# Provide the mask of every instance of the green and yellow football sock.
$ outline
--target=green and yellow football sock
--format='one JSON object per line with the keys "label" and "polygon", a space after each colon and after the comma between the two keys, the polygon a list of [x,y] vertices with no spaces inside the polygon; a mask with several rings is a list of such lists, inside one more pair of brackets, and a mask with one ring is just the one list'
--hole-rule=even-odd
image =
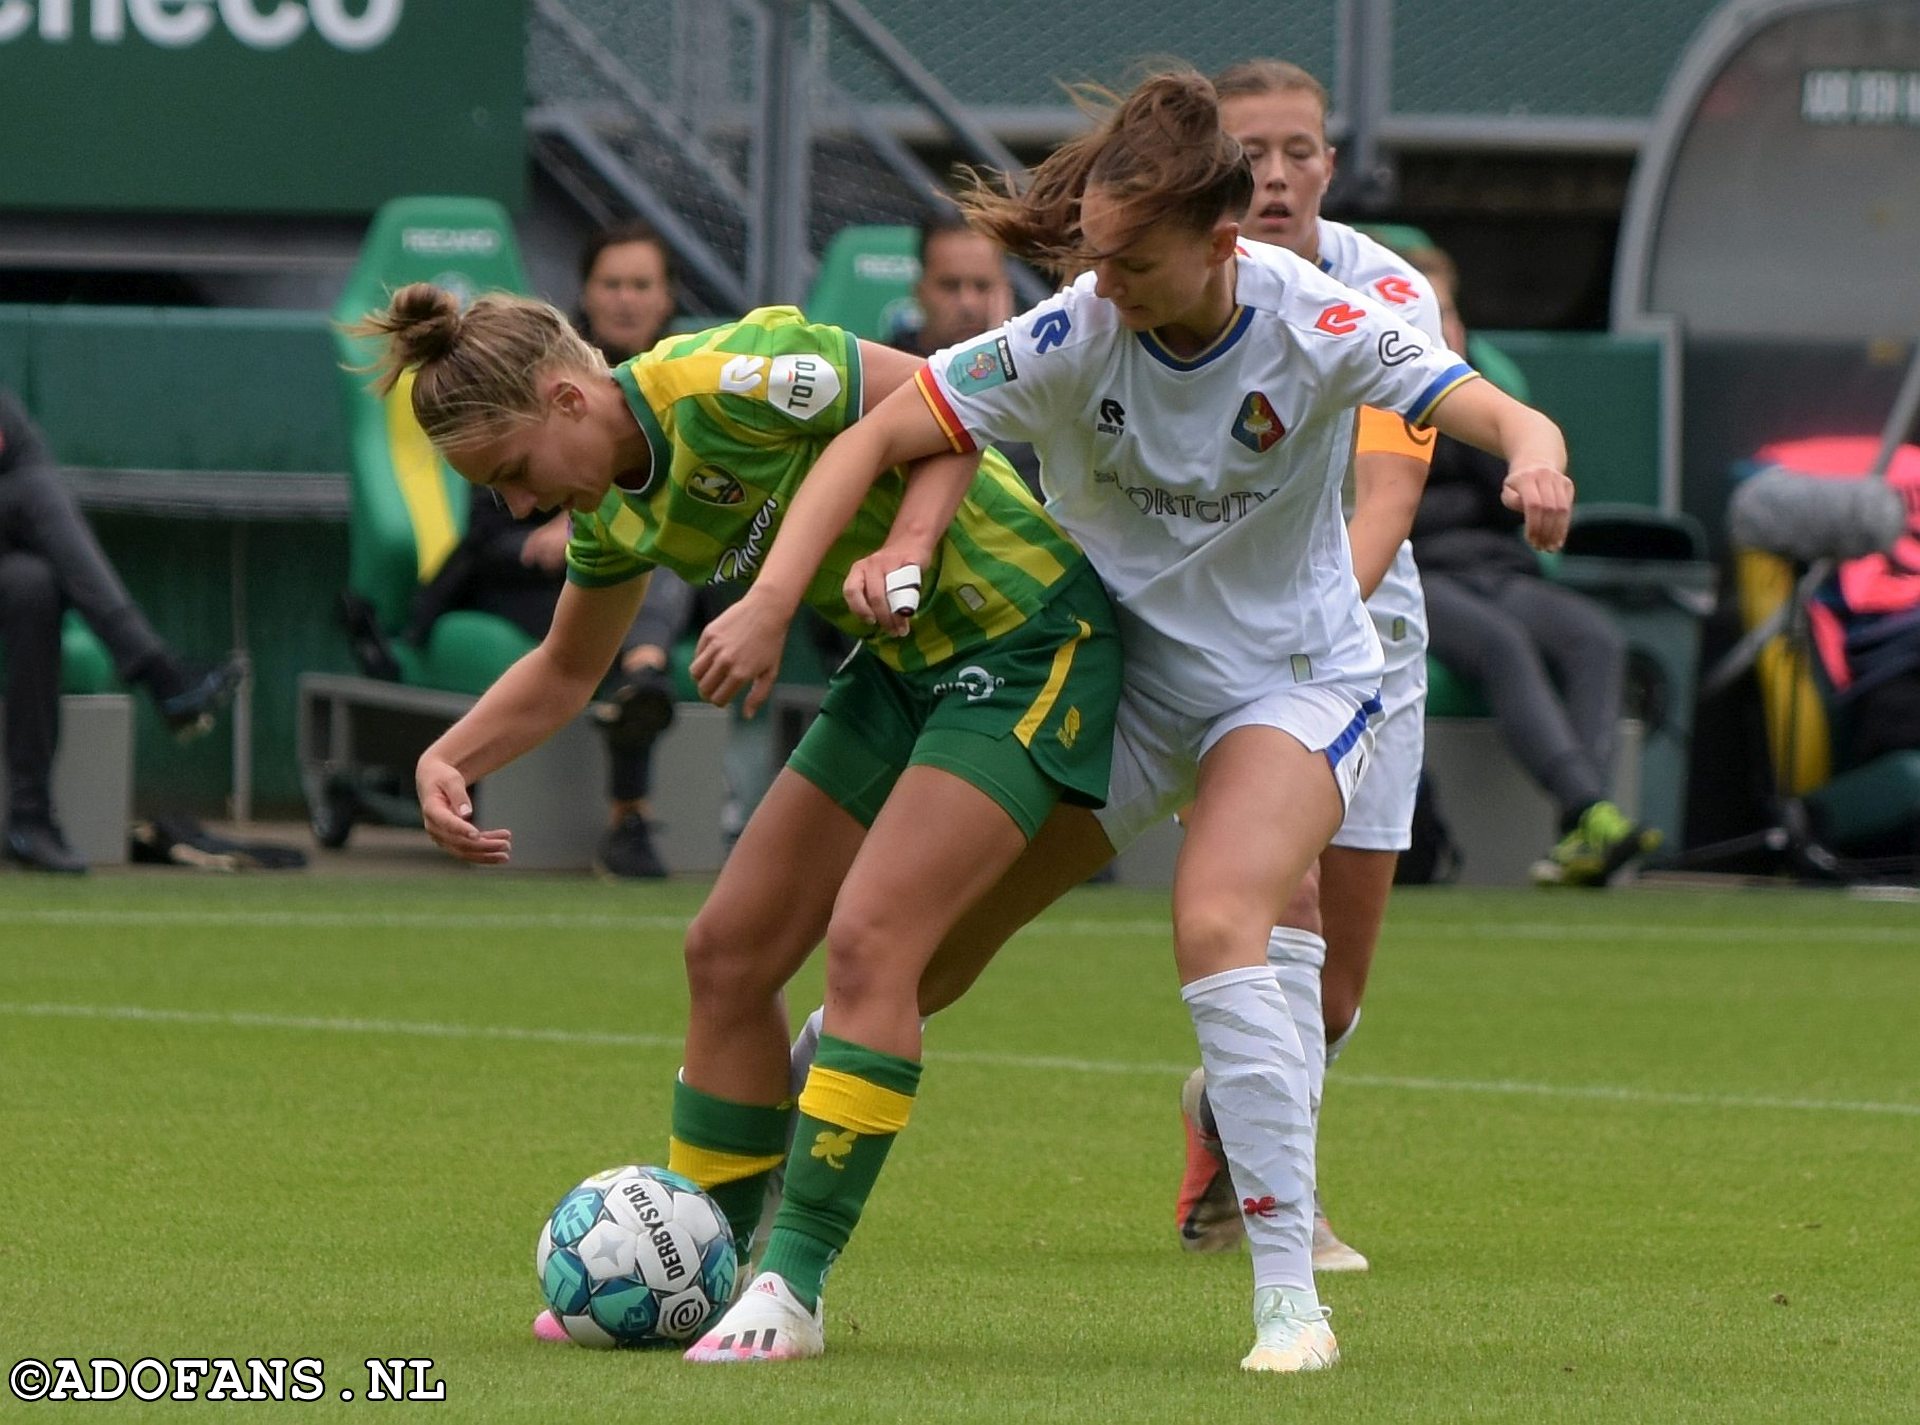
{"label": "green and yellow football sock", "polygon": [[702,1092],[676,1078],[668,1169],[690,1179],[712,1198],[731,1226],[739,1260],[746,1261],[763,1206],[769,1175],[786,1157],[789,1124],[795,1111],[791,1102],[775,1106],[734,1103]]}
{"label": "green and yellow football sock", "polygon": [[808,1310],[816,1304],[829,1268],[850,1238],[895,1137],[908,1122],[921,1070],[921,1064],[822,1034],[817,1055],[799,1099],[799,1116],[785,1172],[785,1190],[760,1269],[780,1274]]}

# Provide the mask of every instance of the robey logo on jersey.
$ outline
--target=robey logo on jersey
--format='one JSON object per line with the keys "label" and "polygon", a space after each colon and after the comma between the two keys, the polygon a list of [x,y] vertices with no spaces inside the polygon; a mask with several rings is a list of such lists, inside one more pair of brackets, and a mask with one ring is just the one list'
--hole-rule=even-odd
{"label": "robey logo on jersey", "polygon": [[1337,336],[1351,335],[1368,316],[1365,310],[1343,302],[1338,302],[1322,310],[1313,324],[1315,328],[1327,334]]}
{"label": "robey logo on jersey", "polygon": [[1414,284],[1407,278],[1395,275],[1381,278],[1373,284],[1375,291],[1385,300],[1395,305],[1405,305],[1418,299],[1419,293]]}
{"label": "robey logo on jersey", "polygon": [[1378,343],[1378,353],[1381,364],[1389,367],[1401,364],[1424,354],[1425,348],[1409,340],[1401,333],[1391,327],[1381,332]]}

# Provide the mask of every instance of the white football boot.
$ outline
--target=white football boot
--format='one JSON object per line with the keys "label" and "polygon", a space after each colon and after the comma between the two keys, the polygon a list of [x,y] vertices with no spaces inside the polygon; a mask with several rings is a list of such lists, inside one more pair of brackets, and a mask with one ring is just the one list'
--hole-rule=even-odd
{"label": "white football boot", "polygon": [[1339,1359],[1338,1345],[1327,1321],[1330,1312],[1323,1306],[1306,1306],[1282,1287],[1256,1289],[1254,1311],[1256,1342],[1241,1364],[1242,1370],[1292,1373],[1329,1368]]}
{"label": "white football boot", "polygon": [[819,1303],[811,1313],[801,1306],[783,1278],[772,1272],[761,1272],[715,1325],[684,1353],[689,1362],[718,1363],[791,1360],[818,1357],[824,1353],[824,1324]]}

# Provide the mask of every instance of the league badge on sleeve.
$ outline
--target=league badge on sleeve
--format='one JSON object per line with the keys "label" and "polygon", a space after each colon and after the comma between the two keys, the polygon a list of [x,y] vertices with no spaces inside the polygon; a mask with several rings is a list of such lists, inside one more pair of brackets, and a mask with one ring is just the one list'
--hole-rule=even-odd
{"label": "league badge on sleeve", "polygon": [[1262,392],[1254,391],[1247,394],[1229,431],[1234,439],[1257,454],[1266,452],[1285,435],[1286,431],[1267,397]]}
{"label": "league badge on sleeve", "polygon": [[953,391],[961,395],[974,395],[1015,380],[1017,375],[1010,347],[1006,339],[1002,337],[980,343],[957,353],[947,364],[946,381]]}

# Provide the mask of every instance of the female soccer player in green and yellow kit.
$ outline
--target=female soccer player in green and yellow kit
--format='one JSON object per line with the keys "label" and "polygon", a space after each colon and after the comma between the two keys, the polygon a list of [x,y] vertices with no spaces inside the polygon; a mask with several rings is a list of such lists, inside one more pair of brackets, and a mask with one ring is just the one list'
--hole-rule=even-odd
{"label": "female soccer player in green and yellow kit", "polygon": [[[412,408],[428,436],[464,479],[495,490],[512,511],[571,510],[568,580],[548,634],[419,759],[416,778],[425,824],[436,842],[465,861],[497,865],[510,857],[510,831],[474,825],[467,788],[551,735],[584,708],[635,614],[649,569],[663,566],[690,580],[752,580],[757,610],[788,618],[803,599],[862,644],[834,676],[818,718],[753,816],[686,937],[691,1004],[683,1069],[675,1087],[670,1165],[714,1196],[743,1246],[750,1240],[770,1171],[785,1161],[785,1196],[754,1291],[778,1297],[784,1323],[700,1359],[785,1358],[820,1354],[819,1284],[850,1235],[894,1137],[906,1124],[920,1073],[919,977],[942,937],[1020,855],[1057,802],[1103,803],[1121,662],[1113,611],[1086,559],[996,454],[984,458],[951,525],[949,497],[919,500],[908,472],[809,484],[808,471],[831,438],[912,376],[919,363],[783,308],[761,309],[732,324],[666,341],[612,371],[549,305],[493,294],[463,311],[451,295],[422,283],[402,289],[357,331],[386,339],[381,387],[408,381]],[[785,982],[822,938],[828,943],[825,1037],[797,1106],[789,1100]],[[843,530],[815,569],[766,560],[776,533],[797,504]],[[884,576],[906,564],[924,570],[924,599],[903,636]],[[697,660],[695,680],[723,702],[738,685]],[[749,712],[771,692],[772,670],[746,690]]]}

